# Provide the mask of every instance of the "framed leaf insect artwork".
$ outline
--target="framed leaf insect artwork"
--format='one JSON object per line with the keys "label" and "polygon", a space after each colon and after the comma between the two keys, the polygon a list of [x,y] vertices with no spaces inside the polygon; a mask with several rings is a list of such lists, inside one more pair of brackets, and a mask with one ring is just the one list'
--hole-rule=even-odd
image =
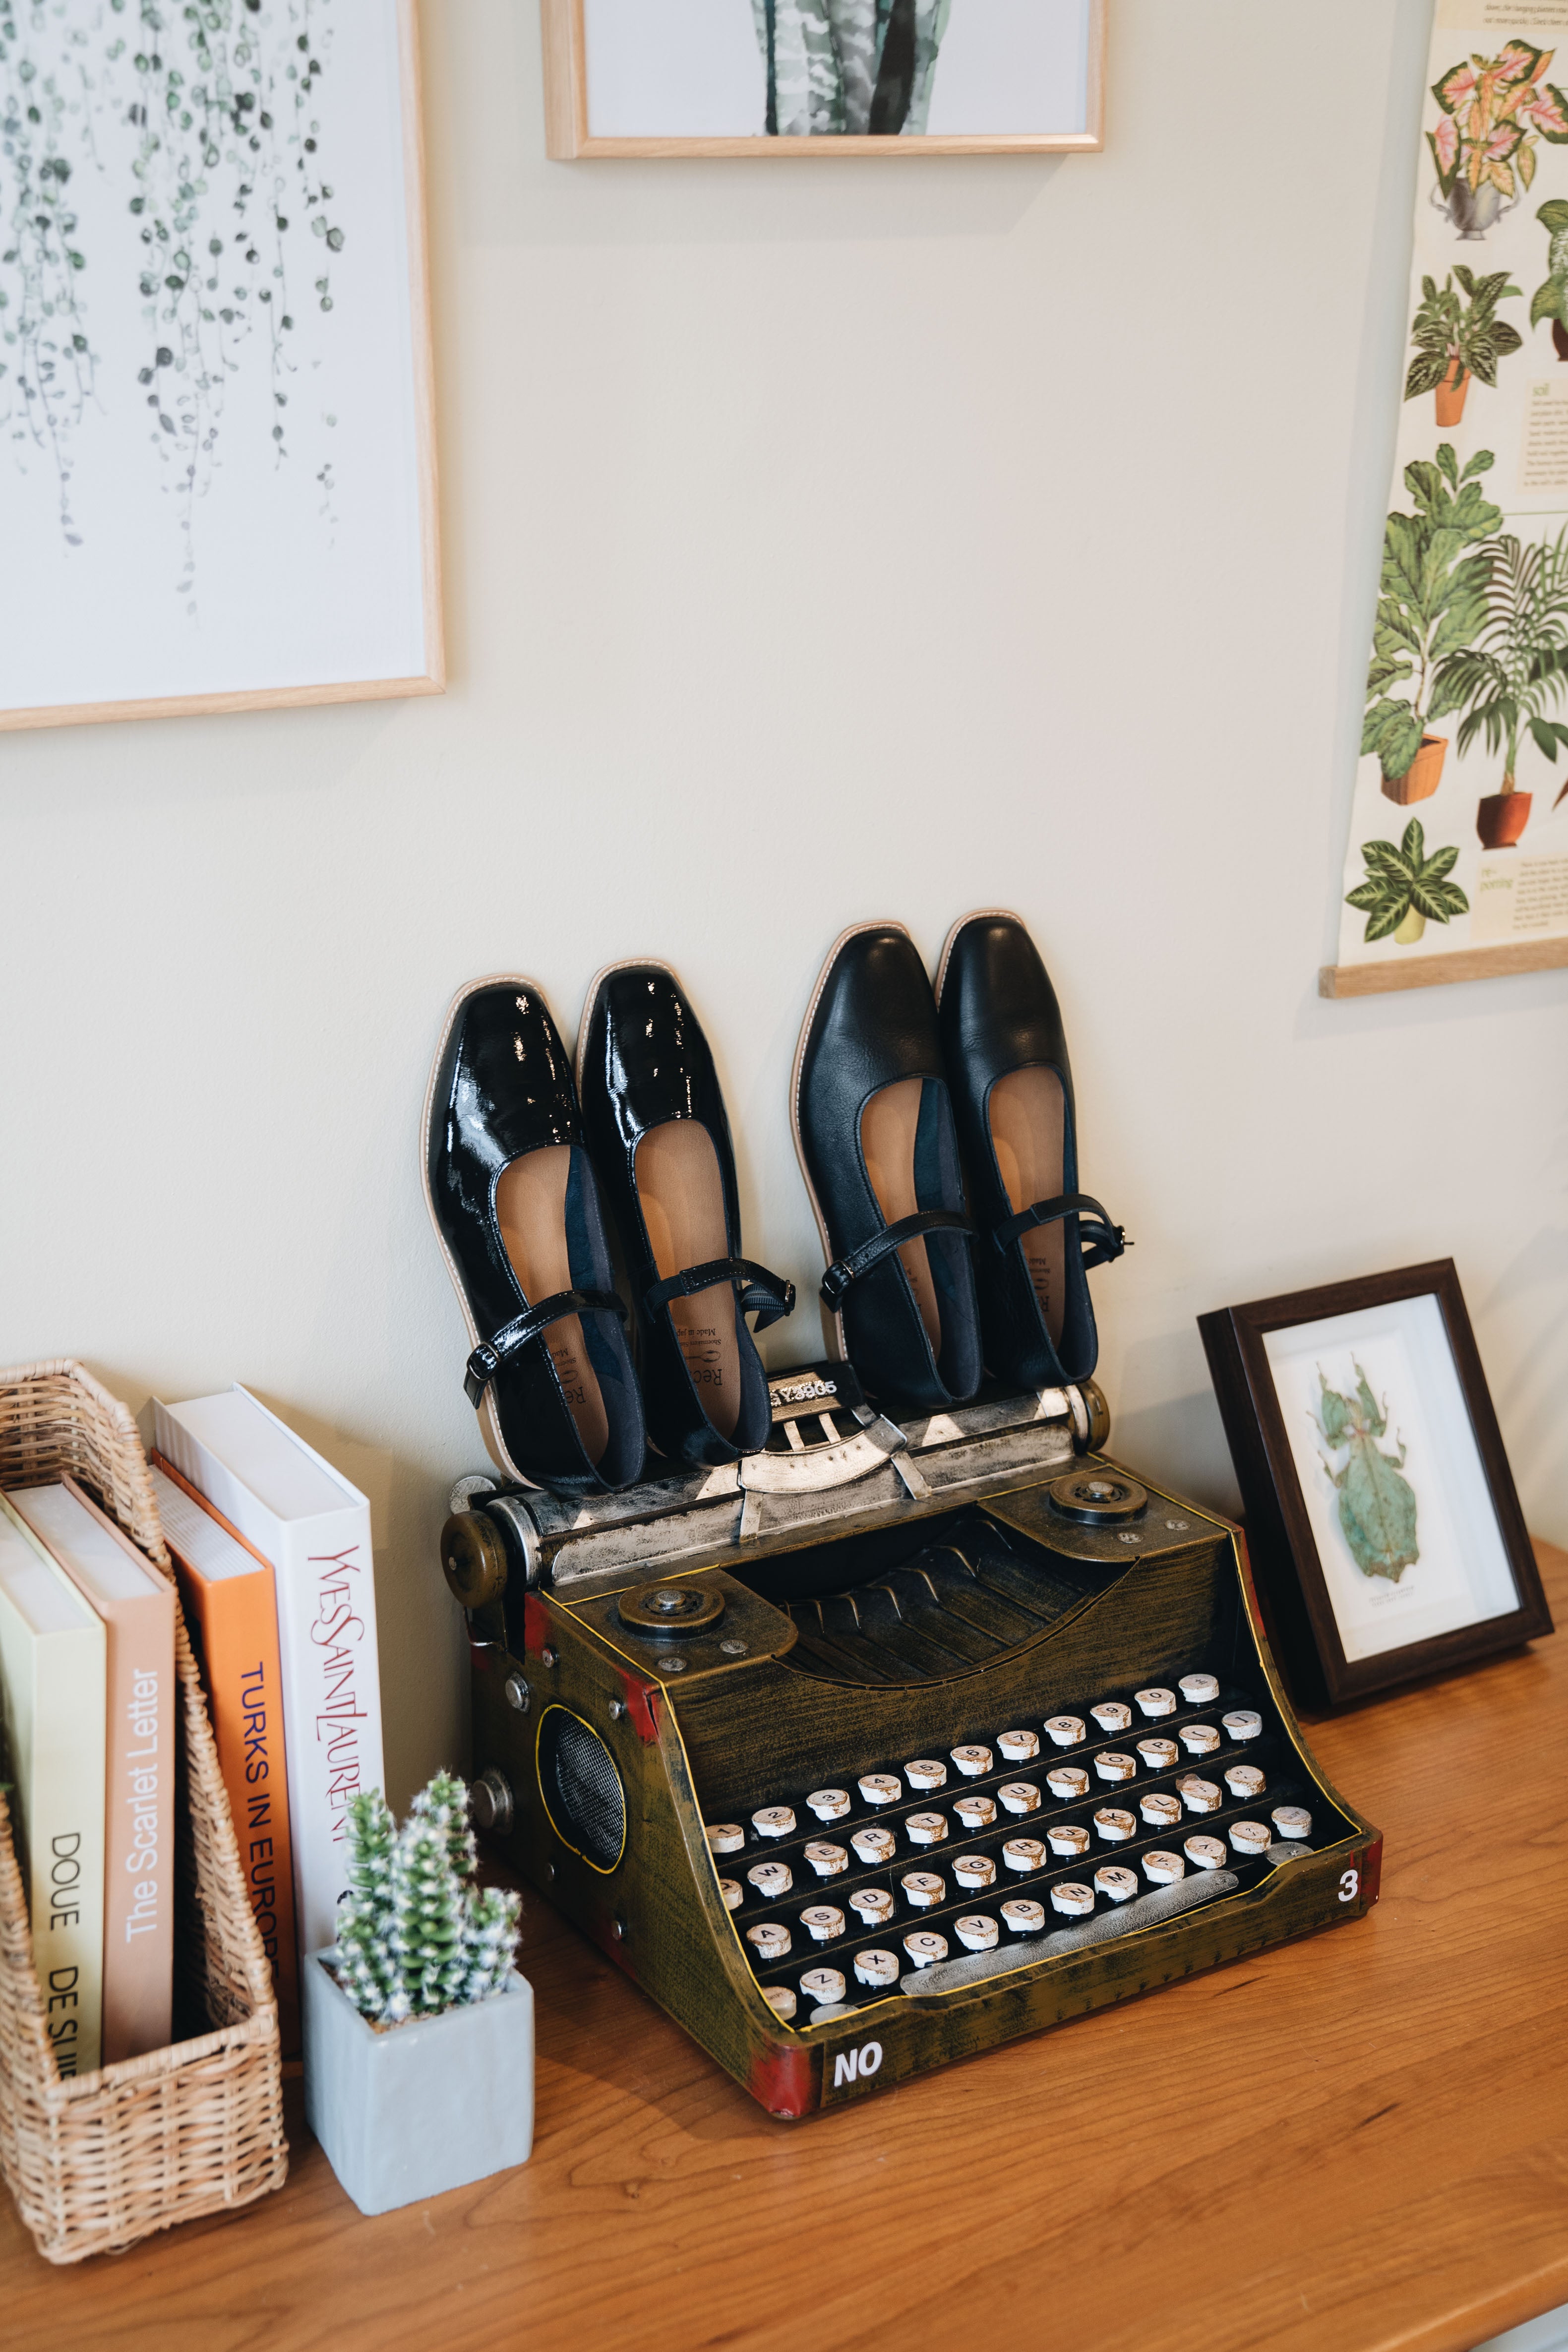
{"label": "framed leaf insect artwork", "polygon": [[1106,0],[543,0],[547,151],[553,159],[881,155],[1095,151],[1103,144]]}
{"label": "framed leaf insect artwork", "polygon": [[1333,1708],[1374,1696],[1423,1675],[1466,1666],[1553,1630],[1453,1261],[1444,1260],[1221,1309],[1198,1318],[1244,1504],[1248,1550],[1266,1624],[1285,1675],[1300,1705]]}

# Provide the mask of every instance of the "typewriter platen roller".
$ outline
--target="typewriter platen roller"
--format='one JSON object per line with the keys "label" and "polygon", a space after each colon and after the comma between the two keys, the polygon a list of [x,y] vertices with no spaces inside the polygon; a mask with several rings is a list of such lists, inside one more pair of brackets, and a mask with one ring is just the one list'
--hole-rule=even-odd
{"label": "typewriter platen roller", "polygon": [[1234,1530],[1109,1459],[1105,1404],[1095,1387],[984,1398],[950,1414],[895,1424],[867,1405],[848,1365],[826,1363],[775,1379],[769,1446],[727,1470],[676,1476],[583,1505],[462,1480],[441,1540],[446,1578],[468,1611],[474,1666],[475,1817],[510,1859],[772,2113],[793,2117],[1363,1912],[1377,1896],[1382,1840],[1314,1765],[1270,1661]]}

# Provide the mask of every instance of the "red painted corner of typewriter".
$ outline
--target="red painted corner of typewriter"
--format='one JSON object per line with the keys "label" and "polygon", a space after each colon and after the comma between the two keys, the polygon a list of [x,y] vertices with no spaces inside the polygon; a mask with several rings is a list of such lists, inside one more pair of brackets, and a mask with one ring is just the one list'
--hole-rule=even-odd
{"label": "red painted corner of typewriter", "polygon": [[619,1675],[628,1715],[639,1738],[646,1743],[655,1742],[658,1736],[657,1714],[658,1692],[656,1686],[646,1684],[627,1670],[620,1669]]}
{"label": "red painted corner of typewriter", "polygon": [[782,2119],[797,2119],[818,2105],[816,2053],[796,2044],[769,2044],[760,2051],[752,2060],[747,2081],[748,2092],[772,2115]]}

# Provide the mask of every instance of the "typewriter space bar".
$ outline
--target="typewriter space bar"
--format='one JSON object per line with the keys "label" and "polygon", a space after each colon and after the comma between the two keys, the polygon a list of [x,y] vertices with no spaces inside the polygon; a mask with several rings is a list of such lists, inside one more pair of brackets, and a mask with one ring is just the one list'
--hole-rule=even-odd
{"label": "typewriter space bar", "polygon": [[927,1998],[962,1990],[994,1976],[1114,1938],[1142,1927],[1159,1924],[1190,1908],[1234,1891],[1240,1883],[1236,1873],[1223,1869],[1188,1877],[1129,1902],[1113,1913],[1104,1913],[1079,1926],[907,1973],[900,1980],[900,1991],[910,1998]]}

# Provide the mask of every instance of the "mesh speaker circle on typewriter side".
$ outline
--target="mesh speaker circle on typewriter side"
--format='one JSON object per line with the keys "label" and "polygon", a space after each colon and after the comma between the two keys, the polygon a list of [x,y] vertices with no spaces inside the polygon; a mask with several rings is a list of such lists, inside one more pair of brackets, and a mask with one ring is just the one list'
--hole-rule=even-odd
{"label": "mesh speaker circle on typewriter side", "polygon": [[626,1817],[624,1788],[610,1749],[589,1725],[564,1706],[552,1705],[541,1717],[536,1750],[538,1780],[546,1815],[562,1842],[600,1873],[607,1875],[620,1863],[626,1846]]}

